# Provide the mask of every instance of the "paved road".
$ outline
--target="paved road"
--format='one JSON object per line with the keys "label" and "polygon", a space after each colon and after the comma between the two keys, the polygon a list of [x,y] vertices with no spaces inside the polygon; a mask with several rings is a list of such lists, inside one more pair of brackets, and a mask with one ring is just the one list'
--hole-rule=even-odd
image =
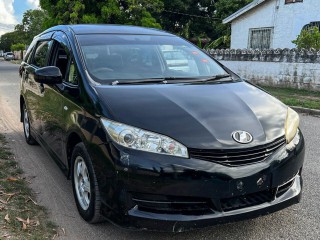
{"label": "paved road", "polygon": [[38,146],[29,146],[24,141],[22,126],[19,122],[19,87],[18,66],[0,60],[0,132],[5,132],[10,142],[18,162],[24,170],[27,177],[31,181],[31,186],[37,194],[37,201],[49,209],[51,219],[61,227],[65,229],[66,235],[61,232],[60,239],[144,239],[228,239],[320,239],[320,171],[320,118],[308,116],[301,116],[301,127],[305,136],[307,147],[304,171],[304,195],[301,203],[279,212],[252,220],[217,226],[195,231],[178,234],[143,232],[132,232],[118,228],[108,223],[93,225],[88,224],[81,219],[77,212],[73,198],[71,185],[51,158]]}

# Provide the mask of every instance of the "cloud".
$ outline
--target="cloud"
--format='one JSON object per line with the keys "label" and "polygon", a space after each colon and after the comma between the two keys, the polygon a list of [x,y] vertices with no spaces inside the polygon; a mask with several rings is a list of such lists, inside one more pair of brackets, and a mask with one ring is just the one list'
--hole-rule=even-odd
{"label": "cloud", "polygon": [[35,8],[38,8],[39,6],[39,0],[27,0],[27,1],[29,4],[30,5]]}
{"label": "cloud", "polygon": [[0,35],[4,34],[4,33],[12,31],[14,29],[14,25],[18,23],[17,19],[16,18],[14,15],[14,11],[13,4],[14,0],[0,0]]}

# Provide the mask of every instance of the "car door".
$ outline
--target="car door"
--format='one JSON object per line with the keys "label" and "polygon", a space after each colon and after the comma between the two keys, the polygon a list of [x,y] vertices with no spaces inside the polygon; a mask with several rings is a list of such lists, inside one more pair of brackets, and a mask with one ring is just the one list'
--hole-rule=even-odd
{"label": "car door", "polygon": [[34,78],[34,74],[37,69],[47,66],[48,61],[50,52],[52,46],[52,42],[51,37],[52,33],[48,33],[40,37],[35,44],[34,50],[27,61],[23,66],[23,72],[22,76],[25,89],[25,101],[27,108],[29,112],[29,118],[32,128],[37,135],[41,137],[43,130],[43,122],[46,121],[47,115],[45,114],[46,102],[44,101],[45,97],[45,89],[44,84],[37,83]]}
{"label": "car door", "polygon": [[[56,84],[54,85],[46,86],[45,92],[47,105],[44,113],[48,116],[47,120],[43,124],[44,130],[42,133],[42,137],[59,160],[64,164],[66,164],[65,159],[63,143],[64,131],[65,126],[64,107],[64,96],[65,88],[64,84]],[[55,66],[59,68],[62,75],[63,82],[65,82],[67,77],[66,73],[68,69],[70,60],[70,47],[66,35],[58,30],[52,37],[53,41],[53,44],[51,56],[49,63],[50,66]]]}

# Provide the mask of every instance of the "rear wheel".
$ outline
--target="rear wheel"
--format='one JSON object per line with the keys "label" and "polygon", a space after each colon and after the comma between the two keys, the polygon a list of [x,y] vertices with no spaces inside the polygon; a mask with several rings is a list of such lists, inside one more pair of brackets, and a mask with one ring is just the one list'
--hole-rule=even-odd
{"label": "rear wheel", "polygon": [[101,205],[100,194],[97,181],[92,164],[90,157],[83,143],[78,143],[74,148],[72,155],[72,164],[71,168],[72,170],[71,174],[72,184],[74,196],[79,213],[84,220],[91,223],[96,223],[104,220],[100,213]]}
{"label": "rear wheel", "polygon": [[37,143],[35,139],[33,137],[31,133],[31,126],[30,124],[28,112],[25,103],[23,106],[23,124],[24,134],[26,142],[30,145],[36,145]]}

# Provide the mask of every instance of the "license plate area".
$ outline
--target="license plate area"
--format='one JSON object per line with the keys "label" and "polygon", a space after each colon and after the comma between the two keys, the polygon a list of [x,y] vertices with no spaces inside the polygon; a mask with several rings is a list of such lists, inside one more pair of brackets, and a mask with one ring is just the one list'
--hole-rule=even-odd
{"label": "license plate area", "polygon": [[247,194],[264,191],[270,190],[271,188],[271,175],[269,174],[260,174],[258,175],[257,175],[245,178],[235,179],[231,181],[229,186],[231,193],[232,196],[242,195]]}

